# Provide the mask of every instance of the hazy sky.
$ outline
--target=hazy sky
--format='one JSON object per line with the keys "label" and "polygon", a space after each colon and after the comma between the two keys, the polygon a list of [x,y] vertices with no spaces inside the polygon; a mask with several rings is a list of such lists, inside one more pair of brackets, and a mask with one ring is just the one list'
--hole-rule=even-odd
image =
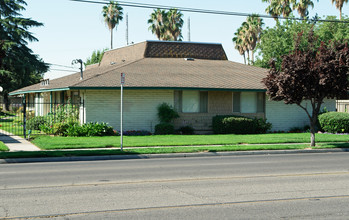
{"label": "hazy sky", "polygon": [[[92,54],[93,50],[110,47],[110,33],[103,21],[101,13],[103,5],[99,4],[82,3],[65,0],[26,0],[27,3],[26,10],[22,12],[24,17],[29,17],[37,21],[44,23],[43,27],[30,29],[39,40],[39,42],[31,43],[28,46],[46,62],[56,64],[50,69],[70,69],[55,65],[60,65],[72,67],[77,71],[78,65],[71,66],[71,61],[78,58],[84,61]],[[191,41],[198,42],[203,42],[222,43],[229,60],[237,62],[243,62],[243,58],[239,54],[234,48],[232,41],[233,34],[246,18],[246,17],[194,13],[190,12],[183,12],[184,16],[184,21],[183,32],[184,41],[188,41],[188,32],[187,23],[188,17],[190,17],[191,35]],[[248,0],[244,1],[230,0],[205,1],[203,0],[181,0],[163,1],[157,0],[145,1],[139,0],[135,2],[142,3],[194,8],[225,11],[236,12],[265,14],[265,9],[268,5],[260,0]],[[149,9],[128,7],[124,7],[124,20],[118,25],[116,33],[114,30],[114,49],[120,47],[126,46],[126,13],[128,13],[129,21],[129,42],[138,43],[147,40],[156,40],[156,37],[149,31],[147,21],[153,10]],[[322,0],[319,2],[314,1],[315,6],[313,10],[310,10],[310,16],[314,16],[317,13],[320,17],[330,15],[340,16],[338,10],[331,4],[331,0]],[[73,73],[64,71],[52,70],[45,74],[45,78],[54,78]],[[264,19],[265,27],[275,25],[274,19]],[[345,4],[343,8],[343,13],[349,15],[349,5]]]}

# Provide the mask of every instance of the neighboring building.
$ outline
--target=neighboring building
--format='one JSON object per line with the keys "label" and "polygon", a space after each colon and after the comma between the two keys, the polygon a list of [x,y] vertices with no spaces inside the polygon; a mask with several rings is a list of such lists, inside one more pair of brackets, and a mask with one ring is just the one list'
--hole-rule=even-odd
{"label": "neighboring building", "polygon": [[[203,132],[211,131],[212,117],[216,115],[241,115],[265,118],[273,124],[273,130],[288,130],[293,127],[307,125],[309,120],[302,109],[294,105],[286,105],[282,102],[269,101],[265,94],[265,87],[261,82],[267,73],[265,69],[229,61],[221,44],[182,42],[148,41],[141,43],[105,52],[101,63],[88,68],[84,72],[81,80],[79,73],[48,81],[44,80],[39,84],[26,87],[11,93],[11,95],[25,94],[29,103],[42,101],[53,103],[59,103],[68,99],[75,101],[84,101],[80,122],[107,122],[115,128],[119,130],[120,118],[120,74],[125,72],[126,78],[124,89],[124,130],[143,130],[154,131],[154,126],[158,123],[157,114],[157,106],[165,101],[173,106],[180,114],[180,118],[175,120],[176,128],[187,125],[193,126],[195,130]],[[48,113],[51,109],[38,106],[32,106],[36,111],[35,115],[43,115]],[[326,100],[325,105],[327,110],[335,111],[336,105],[335,100]]]}

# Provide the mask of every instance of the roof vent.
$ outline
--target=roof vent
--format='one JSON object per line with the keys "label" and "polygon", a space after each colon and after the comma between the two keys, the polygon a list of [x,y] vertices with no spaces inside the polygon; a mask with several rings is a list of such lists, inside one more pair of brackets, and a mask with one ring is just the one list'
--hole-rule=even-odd
{"label": "roof vent", "polygon": [[41,86],[45,86],[49,85],[49,79],[42,79],[41,82]]}
{"label": "roof vent", "polygon": [[110,62],[110,65],[112,65],[116,64],[116,62]]}
{"label": "roof vent", "polygon": [[184,58],[184,60],[189,61],[194,61],[194,58]]}

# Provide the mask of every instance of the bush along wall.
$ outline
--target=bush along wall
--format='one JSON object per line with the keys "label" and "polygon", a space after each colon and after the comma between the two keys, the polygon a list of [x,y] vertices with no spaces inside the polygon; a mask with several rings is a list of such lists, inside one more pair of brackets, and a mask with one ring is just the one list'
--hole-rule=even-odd
{"label": "bush along wall", "polygon": [[158,113],[157,115],[159,119],[160,123],[155,126],[155,134],[157,135],[161,135],[174,134],[175,131],[174,126],[172,123],[174,119],[179,118],[179,114],[177,112],[172,106],[167,103],[161,103],[157,108]]}
{"label": "bush along wall", "polygon": [[321,127],[325,132],[334,133],[349,133],[349,113],[339,112],[327,112],[329,113],[324,113],[322,114],[318,117]]}
{"label": "bush along wall", "polygon": [[212,118],[212,124],[213,132],[216,134],[252,134],[265,133],[270,130],[272,126],[271,123],[266,122],[266,119],[249,118],[241,116],[229,115],[218,115]]}

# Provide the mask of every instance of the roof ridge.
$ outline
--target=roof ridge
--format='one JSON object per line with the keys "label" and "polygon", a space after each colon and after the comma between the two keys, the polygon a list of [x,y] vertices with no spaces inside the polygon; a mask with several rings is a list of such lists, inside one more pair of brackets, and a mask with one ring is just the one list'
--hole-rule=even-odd
{"label": "roof ridge", "polygon": [[80,81],[77,83],[70,86],[68,87],[77,87],[80,83],[90,81],[88,80],[93,80],[95,78],[108,73],[111,71],[114,71],[120,68],[133,64],[142,60],[146,58],[140,58],[142,59],[135,60],[128,63],[126,63],[122,65],[121,65],[109,70],[107,70],[101,73],[93,75],[87,79],[85,80]]}

